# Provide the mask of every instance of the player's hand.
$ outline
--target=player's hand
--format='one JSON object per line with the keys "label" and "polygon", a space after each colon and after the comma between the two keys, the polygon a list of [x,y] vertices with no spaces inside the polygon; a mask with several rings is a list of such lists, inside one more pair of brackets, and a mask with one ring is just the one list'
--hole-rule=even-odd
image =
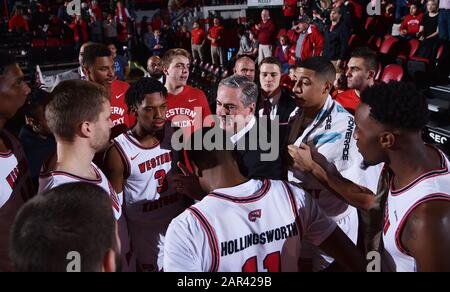
{"label": "player's hand", "polygon": [[299,170],[303,172],[312,172],[314,165],[314,160],[313,160],[310,147],[307,145],[302,143],[299,148],[298,146],[292,145],[288,146],[288,151],[294,162],[293,167],[297,170]]}
{"label": "player's hand", "polygon": [[206,195],[206,194],[202,189],[199,182],[198,178],[191,172],[188,169],[185,165],[178,161],[177,165],[180,170],[183,174],[176,174],[171,177],[171,182],[174,186],[177,192],[181,194],[185,195],[194,200],[198,200],[199,201],[203,199]]}

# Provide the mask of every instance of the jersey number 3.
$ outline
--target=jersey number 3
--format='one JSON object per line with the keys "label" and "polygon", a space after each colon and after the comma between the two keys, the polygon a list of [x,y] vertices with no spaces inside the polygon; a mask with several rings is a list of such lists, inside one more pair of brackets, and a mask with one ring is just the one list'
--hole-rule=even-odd
{"label": "jersey number 3", "polygon": [[160,194],[161,194],[168,190],[168,184],[165,170],[160,170],[155,173],[155,178],[158,182],[157,192]]}
{"label": "jersey number 3", "polygon": [[[267,271],[268,272],[280,272],[281,270],[281,258],[280,253],[279,251],[270,254],[266,256],[263,262],[263,266]],[[257,257],[255,256],[256,257],[249,258],[245,263],[242,268],[242,272],[258,272],[258,268]]]}

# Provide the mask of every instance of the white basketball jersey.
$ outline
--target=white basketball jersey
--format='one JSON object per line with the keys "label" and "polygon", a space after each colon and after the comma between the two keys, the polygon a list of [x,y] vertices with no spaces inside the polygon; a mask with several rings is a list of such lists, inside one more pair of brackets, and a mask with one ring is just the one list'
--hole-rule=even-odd
{"label": "white basketball jersey", "polygon": [[173,155],[171,149],[166,149],[159,143],[153,147],[149,148],[145,148],[136,140],[131,131],[129,131],[114,139],[114,143],[125,165],[127,175],[124,185],[124,197],[127,215],[128,218],[134,221],[141,221],[148,222],[150,218],[153,222],[156,220],[169,221],[176,217],[184,210],[182,196],[176,193],[174,188],[168,185],[167,177],[172,170]]}
{"label": "white basketball jersey", "polygon": [[450,201],[450,181],[449,160],[443,153],[438,150],[441,156],[442,166],[440,170],[436,170],[423,175],[402,189],[398,190],[393,190],[392,181],[386,207],[383,237],[386,265],[390,271],[405,272],[413,272],[417,271],[415,259],[409,254],[406,248],[402,245],[401,238],[402,233],[409,216],[415,209],[421,205],[431,201]]}
{"label": "white basketball jersey", "polygon": [[89,179],[76,176],[65,172],[57,171],[46,172],[44,168],[40,175],[39,182],[39,190],[38,194],[44,193],[58,186],[70,183],[83,182],[91,183],[100,187],[108,193],[111,199],[113,212],[118,224],[118,228],[121,245],[122,271],[125,272],[135,272],[135,259],[130,244],[128,228],[124,216],[122,216],[122,210],[123,198],[117,195],[106,176],[104,174],[93,162],[92,165],[97,177],[96,179]]}
{"label": "white basketball jersey", "polygon": [[116,193],[112,187],[109,181],[101,170],[93,163],[92,164],[93,169],[96,174],[97,178],[95,179],[89,179],[70,174],[65,172],[59,171],[47,171],[43,168],[39,178],[39,189],[38,194],[40,195],[58,186],[70,183],[83,182],[91,183],[100,187],[106,191],[109,195],[111,199],[112,203],[113,210],[116,220],[120,219],[122,212],[122,199]]}
{"label": "white basketball jersey", "polygon": [[127,220],[139,271],[152,272],[162,270],[163,266],[163,246],[165,234],[168,226],[172,219],[179,215],[185,208],[183,196],[175,192],[175,189],[168,185],[167,177],[176,167],[172,166],[176,160],[170,146],[158,144],[150,148],[143,147],[130,131],[114,139],[114,144],[121,157],[126,169],[126,178],[124,182],[123,191]]}
{"label": "white basketball jersey", "polygon": [[11,150],[5,153],[0,153],[0,177],[2,181],[0,185],[0,271],[13,271],[9,259],[9,247],[10,231],[18,211],[25,201],[32,197],[34,194],[32,182],[27,161],[21,145],[18,140],[6,131],[1,131],[0,134],[4,142]]}
{"label": "white basketball jersey", "polygon": [[336,228],[336,224],[321,211],[312,198],[302,190],[287,183],[279,181],[263,180],[252,180],[236,187],[217,190],[173,220],[167,232],[164,253],[164,271],[203,272],[264,272],[297,271],[301,239],[306,238],[319,246]]}

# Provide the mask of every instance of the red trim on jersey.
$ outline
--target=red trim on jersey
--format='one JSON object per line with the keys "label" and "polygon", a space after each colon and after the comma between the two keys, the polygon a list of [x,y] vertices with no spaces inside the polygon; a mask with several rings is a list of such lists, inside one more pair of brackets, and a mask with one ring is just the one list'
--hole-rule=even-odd
{"label": "red trim on jersey", "polygon": [[282,182],[284,187],[287,192],[291,205],[293,213],[295,217],[295,221],[297,225],[298,231],[299,229],[300,239],[304,238],[303,237],[303,228],[302,224],[300,220],[300,216],[298,206],[293,193],[290,187],[287,182],[284,181]]}
{"label": "red trim on jersey", "polygon": [[201,224],[207,235],[212,255],[212,261],[210,269],[210,272],[217,272],[219,267],[220,261],[220,253],[217,241],[217,238],[212,227],[209,223],[205,216],[201,213],[201,211],[193,206],[187,209],[198,219],[198,220]]}
{"label": "red trim on jersey", "polygon": [[154,146],[148,147],[149,148],[144,147],[132,139],[131,135],[127,133],[124,133],[124,137],[130,142],[137,147],[144,150],[150,150],[154,149],[160,145],[160,144],[159,140]]}
{"label": "red trim on jersey", "polygon": [[10,152],[0,152],[0,157],[3,158],[8,158],[12,156],[14,154],[12,150],[8,151]]}
{"label": "red trim on jersey", "polygon": [[96,174],[97,178],[98,179],[91,179],[85,178],[75,175],[62,171],[51,171],[47,173],[41,173],[40,176],[41,178],[45,178],[57,176],[65,176],[78,180],[82,182],[87,182],[95,184],[101,184],[102,182],[102,178],[100,174],[97,169],[93,166],[92,167],[93,169]]}
{"label": "red trim on jersey", "polygon": [[393,181],[394,183],[394,174],[392,177],[390,185],[390,189],[391,195],[395,197],[400,195],[422,182],[428,179],[449,174],[449,169],[445,155],[439,150],[432,146],[428,146],[430,147],[436,151],[437,151],[441,158],[441,169],[439,170],[434,170],[422,175],[406,186],[398,190],[396,190],[395,191]]}
{"label": "red trim on jersey", "polygon": [[404,254],[408,256],[413,257],[412,256],[402,244],[401,241],[401,237],[403,230],[405,224],[411,213],[418,207],[422,205],[431,201],[450,201],[450,194],[438,193],[434,193],[436,194],[431,194],[423,198],[417,202],[407,211],[405,215],[402,219],[396,231],[395,238],[396,245],[399,250]]}
{"label": "red trim on jersey", "polygon": [[0,152],[0,157],[4,158],[8,158],[12,156],[14,153],[14,144],[10,137],[10,134],[5,131],[1,131],[0,133],[0,137],[4,140],[4,143],[6,146],[11,148],[9,151],[5,152]]}
{"label": "red trim on jersey", "polygon": [[126,177],[123,179],[126,179],[130,177],[131,175],[131,165],[128,159],[124,150],[119,143],[115,140],[114,139],[113,144],[114,146],[117,150],[121,158],[123,163],[125,164],[126,172]]}
{"label": "red trim on jersey", "polygon": [[263,181],[263,185],[261,189],[257,192],[247,197],[239,197],[229,196],[229,195],[216,192],[214,192],[208,195],[216,198],[237,203],[252,203],[257,201],[261,199],[267,194],[270,189],[271,184],[270,180],[266,179]]}

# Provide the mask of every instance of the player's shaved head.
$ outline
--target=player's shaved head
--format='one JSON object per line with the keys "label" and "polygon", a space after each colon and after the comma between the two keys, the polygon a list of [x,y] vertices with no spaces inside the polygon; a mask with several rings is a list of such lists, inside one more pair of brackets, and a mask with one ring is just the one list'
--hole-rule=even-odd
{"label": "player's shaved head", "polygon": [[232,144],[228,134],[219,127],[212,128],[204,128],[192,134],[192,135],[185,145],[185,150],[190,161],[200,168],[205,169],[214,168],[228,160],[234,160],[234,145]]}
{"label": "player's shaved head", "polygon": [[11,258],[15,267],[18,272],[66,272],[70,269],[71,257],[78,253],[79,257],[79,266],[77,270],[84,272],[99,272],[103,270],[108,270],[106,257],[110,257],[112,270],[115,270],[120,262],[116,222],[113,213],[109,196],[104,190],[95,185],[88,183],[75,183],[57,187],[42,195],[37,196],[25,204],[17,216],[12,231]]}

